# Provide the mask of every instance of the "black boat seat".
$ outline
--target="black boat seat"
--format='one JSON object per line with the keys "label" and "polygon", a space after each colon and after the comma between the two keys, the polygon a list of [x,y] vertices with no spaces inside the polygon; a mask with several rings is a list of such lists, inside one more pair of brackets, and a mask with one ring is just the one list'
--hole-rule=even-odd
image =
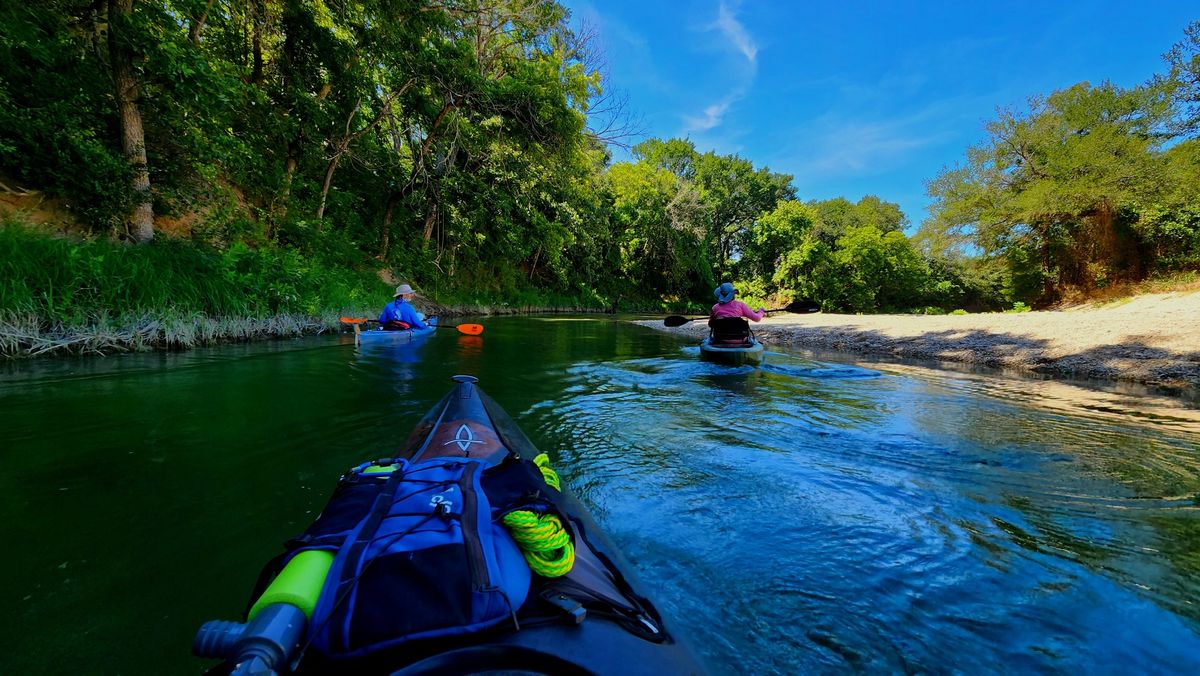
{"label": "black boat seat", "polygon": [[721,317],[709,319],[711,343],[715,345],[742,346],[751,344],[751,332],[747,320],[741,317]]}

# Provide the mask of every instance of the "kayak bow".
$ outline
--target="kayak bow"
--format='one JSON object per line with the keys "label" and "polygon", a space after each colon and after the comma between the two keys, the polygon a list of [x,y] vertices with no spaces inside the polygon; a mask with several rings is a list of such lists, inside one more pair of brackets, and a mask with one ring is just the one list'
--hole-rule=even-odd
{"label": "kayak bow", "polygon": [[[629,565],[600,531],[586,509],[548,467],[549,463],[498,404],[480,390],[473,376],[454,376],[454,387],[418,424],[395,457],[364,464],[347,473],[318,524],[332,511],[343,510],[345,502],[334,504],[339,496],[361,488],[364,476],[398,474],[387,486],[424,466],[478,465],[484,478],[519,464],[542,472],[555,509],[575,546],[568,572],[534,570],[524,601],[499,623],[487,629],[410,641],[351,662],[306,649],[323,627],[306,626],[315,606],[327,604],[337,590],[336,570],[363,536],[355,535],[335,551],[304,550],[279,571],[269,564],[259,582],[274,579],[253,605],[247,625],[208,622],[195,639],[194,652],[201,657],[220,657],[231,673],[315,673],[332,672],[418,674],[509,672],[541,674],[644,674],[648,676],[705,673],[689,649],[672,634],[655,606],[643,595]],[[371,616],[404,615],[410,604],[403,602],[393,607],[376,608]],[[457,571],[446,570],[444,579],[463,579]],[[470,590],[446,590],[446,599]],[[429,501],[436,515],[439,498]],[[355,477],[348,489],[347,477]]]}

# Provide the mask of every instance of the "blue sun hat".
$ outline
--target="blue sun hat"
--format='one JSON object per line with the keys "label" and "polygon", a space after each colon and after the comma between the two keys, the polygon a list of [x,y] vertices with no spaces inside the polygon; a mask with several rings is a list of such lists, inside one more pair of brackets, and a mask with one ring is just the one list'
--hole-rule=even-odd
{"label": "blue sun hat", "polygon": [[728,282],[726,282],[717,287],[714,291],[714,295],[719,303],[726,303],[732,301],[736,293],[736,290],[732,284]]}

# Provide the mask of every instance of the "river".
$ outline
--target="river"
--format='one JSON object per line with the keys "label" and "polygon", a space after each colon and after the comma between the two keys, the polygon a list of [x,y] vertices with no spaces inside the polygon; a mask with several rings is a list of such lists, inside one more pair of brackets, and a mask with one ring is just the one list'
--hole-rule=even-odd
{"label": "river", "polygon": [[670,335],[610,319],[563,317],[486,318],[482,337],[447,331],[402,348],[360,350],[344,335],[184,351],[0,364],[0,533],[6,545],[0,559],[0,673],[197,674],[207,665],[189,656],[192,634],[204,620],[238,616],[262,564],[316,516],[341,472],[365,458],[385,457],[449,386],[452,373],[470,373],[518,421],[625,554],[676,632],[686,637],[715,673],[928,672],[1197,673],[1200,654],[1200,404],[1150,393],[835,355],[770,354],[763,368],[731,368],[699,362],[696,349]]}

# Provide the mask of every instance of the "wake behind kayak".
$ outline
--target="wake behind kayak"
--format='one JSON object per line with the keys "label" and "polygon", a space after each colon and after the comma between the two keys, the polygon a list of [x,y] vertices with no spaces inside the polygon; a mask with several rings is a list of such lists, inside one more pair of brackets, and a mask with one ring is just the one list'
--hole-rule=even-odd
{"label": "wake behind kayak", "polygon": [[692,653],[670,633],[657,609],[638,589],[629,567],[522,431],[470,376],[455,376],[456,386],[422,419],[396,456],[365,463],[343,474],[325,510],[303,534],[285,543],[285,553],[266,565],[246,616],[248,623],[209,622],[199,631],[193,648],[196,655],[225,660],[215,673],[266,674],[348,672],[418,674],[519,670],[526,673],[629,674],[704,673]]}

